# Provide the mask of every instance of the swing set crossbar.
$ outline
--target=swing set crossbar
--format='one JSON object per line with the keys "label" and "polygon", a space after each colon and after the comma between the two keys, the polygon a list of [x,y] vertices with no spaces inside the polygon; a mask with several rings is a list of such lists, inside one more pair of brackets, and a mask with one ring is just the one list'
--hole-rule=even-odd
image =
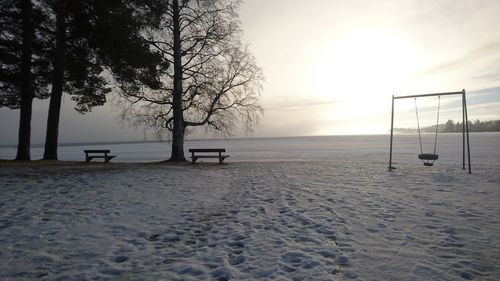
{"label": "swing set crossbar", "polygon": [[392,97],[395,99],[418,98],[419,97],[426,97],[439,96],[456,95],[461,95],[464,93],[461,91],[459,92],[454,92],[436,93],[427,94],[415,95],[397,96]]}

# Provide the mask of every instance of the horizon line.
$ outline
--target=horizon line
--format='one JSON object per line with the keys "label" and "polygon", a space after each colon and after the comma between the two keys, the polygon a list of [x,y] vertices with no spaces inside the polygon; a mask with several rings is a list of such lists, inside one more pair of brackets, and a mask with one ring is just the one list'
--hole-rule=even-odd
{"label": "horizon line", "polygon": [[[390,131],[385,133],[363,133],[355,134],[357,133],[342,134],[320,135],[298,135],[294,136],[290,135],[286,136],[273,136],[251,137],[218,138],[207,138],[187,139],[184,141],[203,141],[226,140],[226,141],[233,140],[258,139],[267,139],[290,138],[298,138],[321,137],[338,137],[361,136],[386,136],[390,135]],[[90,142],[62,142],[58,144],[61,146],[76,146],[91,145],[114,144],[123,144],[146,143],[162,143],[160,142],[170,143],[172,140],[131,140],[129,141],[112,141]],[[0,144],[0,148],[17,147],[17,144]],[[42,147],[45,145],[42,143],[38,143],[34,144],[31,144],[31,147]],[[404,133],[398,132],[397,135],[407,135],[418,134],[416,133]],[[500,133],[498,132],[469,132],[472,133]],[[444,134],[452,134],[458,132],[450,132]],[[422,132],[422,134],[432,134],[430,133],[426,133]]]}

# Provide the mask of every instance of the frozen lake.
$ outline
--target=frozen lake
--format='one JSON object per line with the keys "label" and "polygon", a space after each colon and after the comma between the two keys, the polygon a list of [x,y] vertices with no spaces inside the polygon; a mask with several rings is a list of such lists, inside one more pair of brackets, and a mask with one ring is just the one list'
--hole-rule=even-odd
{"label": "frozen lake", "polygon": [[[0,162],[0,280],[317,280],[500,280],[500,134],[471,134],[472,175],[462,170],[461,135],[440,134],[438,149],[440,158],[434,167],[424,167],[417,158],[419,148],[417,135],[403,135],[395,137],[395,171],[387,172],[389,136],[304,137],[300,138],[244,139],[221,141],[188,141],[185,147],[225,147],[231,155],[226,165],[207,164],[123,163],[100,164],[70,163],[55,164]],[[83,160],[83,148],[108,148],[124,162],[165,160],[168,156],[168,143],[138,143],[88,146],[62,146],[60,155],[62,160]],[[1,158],[13,158],[14,148],[1,148]],[[433,148],[432,135],[425,135],[425,147],[428,153]]]}
{"label": "frozen lake", "polygon": [[[192,148],[209,148],[218,147],[225,148],[231,156],[226,162],[269,161],[287,161],[332,160],[338,158],[363,160],[359,163],[378,163],[387,166],[389,154],[389,135],[361,135],[359,136],[331,136],[309,137],[257,138],[221,140],[198,140],[185,142],[185,156],[189,156],[187,149]],[[121,144],[117,143],[78,145],[59,145],[59,160],[84,161],[83,149],[110,149],[113,155],[118,155],[112,162],[154,162],[169,159],[171,143],[167,142],[141,142]],[[470,137],[472,162],[473,166],[486,164],[500,165],[500,133],[472,133]],[[462,165],[462,134],[439,134],[438,139],[437,153],[440,159],[435,164]],[[422,163],[416,158],[420,151],[417,135],[395,135],[394,144],[394,160],[397,165],[412,165]],[[424,153],[432,153],[434,140],[434,134],[423,134],[423,147]],[[0,150],[0,159],[15,159],[16,148],[3,146]],[[33,146],[32,151],[32,159],[41,159],[43,152],[43,146]]]}

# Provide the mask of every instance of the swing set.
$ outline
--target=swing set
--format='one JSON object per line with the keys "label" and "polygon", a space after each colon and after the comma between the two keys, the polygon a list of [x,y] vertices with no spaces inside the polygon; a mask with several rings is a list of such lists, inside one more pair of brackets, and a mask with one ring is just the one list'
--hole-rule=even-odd
{"label": "swing set", "polygon": [[[394,117],[394,101],[397,99],[404,99],[413,98],[415,101],[415,111],[417,120],[417,124],[420,148],[420,154],[418,155],[418,159],[422,160],[424,166],[433,166],[434,162],[439,159],[437,152],[437,141],[439,122],[440,106],[441,96],[456,95],[462,95],[462,121],[463,157],[463,170],[465,170],[465,144],[467,143],[468,169],[469,175],[471,172],[470,151],[468,121],[465,89],[460,92],[456,92],[438,93],[418,95],[400,96],[392,96],[391,128],[390,144],[389,171],[396,169],[392,165],[393,131]],[[422,141],[420,125],[417,102],[417,98],[422,97],[431,97],[434,96],[438,96],[436,129],[434,139],[434,148],[433,153],[423,153]]]}

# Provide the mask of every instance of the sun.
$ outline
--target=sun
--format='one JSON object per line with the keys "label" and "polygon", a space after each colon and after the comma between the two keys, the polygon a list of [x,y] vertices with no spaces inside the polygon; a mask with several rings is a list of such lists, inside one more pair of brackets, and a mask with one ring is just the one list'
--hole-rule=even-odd
{"label": "sun", "polygon": [[[338,123],[333,121],[365,118],[369,118],[375,114],[384,113],[390,104],[391,95],[396,94],[422,67],[420,55],[403,37],[396,34],[380,30],[358,30],[328,41],[324,45],[319,47],[315,60],[311,67],[308,81],[311,85],[313,96],[320,100],[334,101],[336,106],[329,111],[329,118],[333,124]],[[367,127],[365,131],[371,129]]]}
{"label": "sun", "polygon": [[390,97],[401,83],[410,78],[419,67],[419,59],[417,53],[413,51],[403,39],[393,34],[377,30],[362,30],[349,33],[334,40],[328,42],[320,48],[311,72],[313,87],[317,95],[341,101],[356,101],[362,107],[365,101],[372,102],[385,97]]}

